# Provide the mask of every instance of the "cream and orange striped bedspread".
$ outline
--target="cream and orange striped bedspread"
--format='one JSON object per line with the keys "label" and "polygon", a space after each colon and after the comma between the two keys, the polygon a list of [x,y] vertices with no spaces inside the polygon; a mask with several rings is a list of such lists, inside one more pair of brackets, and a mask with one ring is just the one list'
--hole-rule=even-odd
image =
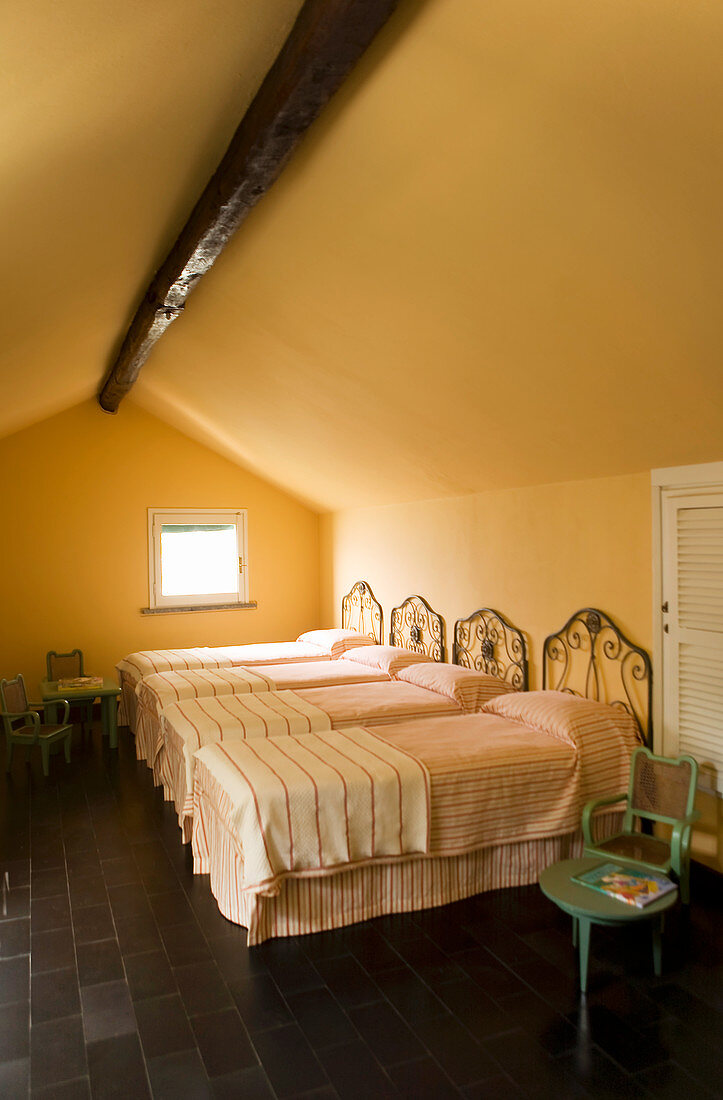
{"label": "cream and orange striped bedspread", "polygon": [[306,642],[283,642],[256,643],[233,646],[211,647],[200,647],[185,649],[136,652],[128,655],[117,664],[116,668],[127,680],[135,684],[141,679],[155,673],[182,670],[284,663],[305,660],[331,660],[330,656],[323,653],[318,646]]}
{"label": "cream and orange striped bedspread", "polygon": [[448,697],[435,691],[399,681],[376,683],[346,684],[300,690],[295,693],[300,699],[321,709],[328,714],[333,728],[343,728],[354,725],[374,726],[419,718],[461,714],[463,708]]}
{"label": "cream and orange striped bedspread", "polygon": [[155,673],[195,669],[291,663],[302,661],[331,661],[331,653],[325,653],[316,645],[295,641],[259,643],[220,647],[200,647],[185,649],[150,651],[141,651],[129,654],[116,665],[121,689],[121,700],[118,719],[121,724],[128,724],[135,734],[136,722],[136,702],[134,691],[139,681]]}
{"label": "cream and orange striped bedspread", "polygon": [[392,678],[386,673],[355,662],[323,659],[324,660],[275,665],[258,665],[247,669],[243,667],[180,670],[155,673],[140,680],[135,689],[135,720],[136,754],[139,759],[145,759],[151,764],[160,735],[159,715],[162,709],[174,703],[193,698],[328,686],[351,683],[388,682]]}
{"label": "cream and orange striped bedspread", "polygon": [[[407,722],[365,730],[420,764],[428,775],[431,793],[428,856],[455,856],[502,844],[514,844],[573,833],[579,826],[582,808],[589,798],[626,788],[630,756],[637,742],[635,724],[628,716],[606,705],[577,700],[548,698],[557,694],[546,692],[514,697],[533,700],[528,710],[529,722],[488,713]],[[255,815],[264,812],[265,787],[255,787],[255,773],[245,774],[248,746],[235,743],[204,749],[197,758],[193,835],[195,867],[203,872],[206,846],[198,831],[206,828],[203,817],[211,808],[235,838],[235,858],[242,869],[243,889],[259,890],[256,870],[247,869],[247,854],[254,843]],[[284,794],[287,804],[306,799],[324,765],[307,761],[307,775],[287,775]],[[320,802],[316,810],[325,833],[345,828],[335,805]],[[267,768],[278,751],[278,740],[255,743],[252,750]],[[303,867],[297,859],[293,867],[284,866],[279,875],[313,873],[317,864]],[[263,891],[276,891],[279,883],[264,878]],[[357,730],[346,731],[347,737],[359,737]]]}
{"label": "cream and orange striped bedspread", "polygon": [[238,696],[204,697],[170,705],[160,715],[161,734],[153,755],[154,774],[176,806],[180,823],[191,812],[196,751],[205,745],[223,742],[262,738],[295,736],[332,728],[331,720],[325,712],[303,700],[294,692],[286,691]]}
{"label": "cream and orange striped bedspread", "polygon": [[450,855],[494,844],[523,841],[570,832],[579,827],[583,806],[593,797],[627,788],[630,756],[637,743],[634,721],[601,704],[592,704],[594,712],[580,717],[575,729],[555,721],[555,703],[551,703],[548,726],[531,726],[490,712],[460,718],[404,723],[378,729],[379,734],[398,746],[418,755],[430,772],[432,788],[432,853]]}
{"label": "cream and orange striped bedspread", "polygon": [[277,893],[279,880],[287,873],[317,874],[365,862],[427,852],[429,845],[430,794],[427,770],[419,759],[369,730],[354,728],[291,738],[238,742],[204,747],[197,755],[197,770],[202,777],[201,787],[213,784],[223,793],[225,818],[242,846],[247,890],[267,894]]}
{"label": "cream and orange striped bedspread", "polygon": [[[253,737],[297,736],[331,728],[339,729],[362,724],[385,724],[401,720],[462,713],[461,708],[446,696],[407,683],[388,681],[316,688],[297,692],[282,691],[250,696],[188,699],[164,708],[157,723],[158,735],[149,757],[155,778],[175,804],[185,841],[191,838],[186,821],[192,814],[194,754],[200,747],[217,741],[244,740]],[[145,722],[139,719],[139,731]]]}
{"label": "cream and orange striped bedspread", "polygon": [[136,686],[136,720],[135,731],[137,759],[146,759],[151,767],[161,739],[159,716],[164,707],[186,699],[265,692],[275,690],[275,682],[258,667],[254,670],[243,667],[216,669],[199,669],[171,671],[153,674],[140,680]]}

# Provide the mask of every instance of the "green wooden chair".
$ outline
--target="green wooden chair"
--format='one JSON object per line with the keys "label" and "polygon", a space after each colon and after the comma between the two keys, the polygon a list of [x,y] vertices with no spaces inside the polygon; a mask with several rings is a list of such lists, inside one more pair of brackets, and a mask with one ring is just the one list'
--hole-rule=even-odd
{"label": "green wooden chair", "polygon": [[39,711],[45,704],[28,703],[23,676],[19,674],[14,680],[0,679],[0,698],[3,710],[2,717],[6,740],[6,771],[10,771],[14,745],[24,745],[28,752],[33,745],[40,744],[44,776],[49,776],[49,758],[51,745],[60,741],[64,741],[64,751],[66,763],[70,762],[72,726],[68,721],[70,705],[64,700],[64,712],[62,724],[41,724]]}
{"label": "green wooden chair", "polygon": [[[678,883],[681,901],[688,905],[690,898],[689,879],[691,827],[700,816],[694,807],[698,767],[696,761],[688,755],[671,758],[654,755],[649,749],[641,747],[635,750],[632,757],[628,791],[591,802],[584,808],[582,823],[586,855],[596,855],[647,870],[668,874]],[[609,837],[595,840],[593,816],[601,807],[612,805],[622,801],[626,802],[621,832]],[[663,823],[672,829],[669,840],[642,832],[636,826],[637,822]]]}
{"label": "green wooden chair", "polygon": [[[55,651],[49,651],[46,655],[46,662],[47,680],[55,682],[61,679],[80,677],[84,675],[84,660],[82,651],[77,648],[67,653],[59,653]],[[93,717],[93,700],[74,703],[80,712],[81,732],[84,736],[86,723],[92,729]]]}

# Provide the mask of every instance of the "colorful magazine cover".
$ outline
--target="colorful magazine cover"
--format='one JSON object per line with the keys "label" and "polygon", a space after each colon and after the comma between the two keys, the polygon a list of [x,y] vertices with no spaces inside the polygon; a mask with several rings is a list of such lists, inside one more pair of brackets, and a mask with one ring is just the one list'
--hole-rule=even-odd
{"label": "colorful magazine cover", "polygon": [[676,888],[675,884],[665,875],[638,868],[623,866],[615,863],[607,862],[579,874],[571,876],[573,881],[596,890],[625,903],[641,908],[655,901]]}

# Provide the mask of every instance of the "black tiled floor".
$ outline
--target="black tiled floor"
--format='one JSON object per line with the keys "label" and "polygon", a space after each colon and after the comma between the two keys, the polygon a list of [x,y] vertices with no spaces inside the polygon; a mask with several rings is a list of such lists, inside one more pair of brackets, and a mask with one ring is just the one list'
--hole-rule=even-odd
{"label": "black tiled floor", "polygon": [[44,972],[33,975],[31,1002],[33,1024],[80,1013],[80,1004],[78,975],[75,967]]}
{"label": "black tiled floor", "polygon": [[232,1008],[208,1014],[195,1016],[190,1021],[209,1077],[222,1076],[255,1065],[258,1060],[245,1028],[236,1009]]}
{"label": "black tiled floor", "polygon": [[191,1048],[195,1045],[189,1021],[178,993],[165,996],[135,1001],[135,1009],[141,1041],[146,1058],[152,1058]]}
{"label": "black tiled floor", "polygon": [[696,870],[691,915],[673,911],[666,935],[663,978],[652,977],[649,929],[593,930],[588,997],[580,999],[568,920],[535,887],[484,894],[441,910],[399,916],[329,933],[246,947],[244,932],[221,918],[204,878],[195,878],[172,811],[134,755],[132,737],[122,729],[119,752],[111,752],[96,729],[81,742],[76,730],[70,767],[54,757],[49,780],[43,777],[38,758],[28,767],[17,753],[11,775],[0,780],[0,873],[8,872],[11,885],[0,920],[0,1097],[6,1100],[34,1097],[110,1099],[284,1098],[451,1097],[723,1097],[723,966],[723,893],[717,877]]}
{"label": "black tiled floor", "polygon": [[78,968],[79,982],[81,986],[94,985],[124,978],[124,968],[117,941],[115,937],[83,944],[76,943],[76,952]]}

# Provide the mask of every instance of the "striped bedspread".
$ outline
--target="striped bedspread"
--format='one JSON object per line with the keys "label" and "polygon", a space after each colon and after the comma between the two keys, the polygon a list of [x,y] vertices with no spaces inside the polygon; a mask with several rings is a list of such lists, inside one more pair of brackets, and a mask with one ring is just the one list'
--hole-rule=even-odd
{"label": "striped bedspread", "polygon": [[579,828],[583,806],[590,798],[627,788],[631,752],[636,744],[634,731],[622,732],[611,718],[575,743],[559,738],[549,730],[538,729],[491,714],[480,713],[457,719],[437,719],[378,728],[378,734],[397,746],[420,756],[430,773],[432,792],[431,852],[441,855],[457,854],[494,844],[525,841],[569,832]]}
{"label": "striped bedspread", "polygon": [[401,681],[340,685],[307,689],[296,692],[297,697],[321,709],[328,714],[333,728],[337,729],[355,725],[374,726],[411,719],[459,714],[463,713],[461,706],[447,696],[434,691]]}
{"label": "striped bedspread", "polygon": [[390,676],[386,673],[349,660],[324,660],[275,665],[258,665],[251,668],[240,667],[167,671],[150,675],[138,682],[135,689],[136,717],[135,721],[136,753],[138,759],[146,759],[151,764],[161,735],[159,717],[162,708],[186,699],[289,689],[323,687],[339,684],[377,682],[390,682]]}
{"label": "striped bedspread", "polygon": [[[275,690],[275,682],[258,667],[254,670],[243,667],[216,669],[197,669],[156,673],[139,681],[135,688],[136,704],[135,744],[137,759],[147,759],[151,767],[161,740],[159,716],[162,708],[185,699],[223,695],[241,695]],[[332,662],[321,662],[322,667]]]}
{"label": "striped bedspread", "polygon": [[211,786],[223,792],[225,816],[243,851],[246,890],[276,894],[280,877],[287,873],[319,873],[363,862],[428,851],[429,839],[430,781],[423,763],[405,750],[386,742],[371,730],[355,728],[308,735],[302,739],[286,738],[207,746],[197,754],[197,770],[204,775],[199,790]]}
{"label": "striped bedspread", "polygon": [[186,649],[151,651],[141,651],[127,655],[116,665],[121,689],[121,696],[118,720],[120,724],[128,724],[134,734],[136,727],[136,707],[135,688],[140,680],[155,673],[206,668],[222,668],[273,664],[296,663],[302,661],[331,661],[331,655],[320,650],[319,646],[308,643],[290,642],[259,643],[220,647],[201,647]]}
{"label": "striped bedspread", "polygon": [[[428,856],[451,857],[502,844],[517,844],[573,833],[578,830],[583,806],[590,798],[625,789],[629,773],[629,760],[637,741],[633,719],[611,707],[574,699],[583,708],[560,720],[555,701],[550,699],[528,714],[529,723],[489,713],[419,720],[366,729],[384,743],[419,762],[428,775],[431,789]],[[193,838],[195,869],[204,872],[211,857],[204,840],[205,818],[216,816],[234,839],[237,876],[242,875],[243,889],[257,889],[256,871],[247,870],[247,854],[252,843],[255,815],[264,812],[265,787],[257,788],[251,772],[246,776],[247,747],[228,743],[221,748],[207,748],[198,754],[194,798]],[[286,777],[285,798],[291,806],[298,798],[305,799],[325,765],[307,760],[307,774]],[[320,802],[316,811],[324,821],[319,827],[330,833],[345,827],[334,806]],[[313,874],[317,864],[302,865],[297,859],[295,867],[284,872]],[[264,890],[278,889],[278,883],[263,879]],[[352,740],[360,735],[355,728],[345,732]],[[268,741],[258,748],[266,761]]]}
{"label": "striped bedspread", "polygon": [[155,778],[175,804],[185,841],[190,840],[190,826],[187,822],[192,812],[194,754],[201,746],[220,741],[287,735],[295,736],[325,729],[396,722],[400,720],[462,713],[461,708],[446,696],[408,683],[387,681],[316,688],[297,692],[281,691],[261,695],[229,696],[184,700],[166,707],[160,713],[157,724],[158,733],[149,757]]}
{"label": "striped bedspread", "polygon": [[322,660],[280,665],[258,665],[247,668],[243,666],[215,669],[201,669],[170,671],[147,676],[137,685],[136,692],[140,704],[154,706],[159,710],[183,699],[230,694],[256,693],[266,691],[321,687],[350,683],[389,682],[389,674],[349,661],[342,662]]}
{"label": "striped bedspread", "polygon": [[332,728],[328,714],[289,691],[268,693],[191,699],[166,707],[160,716],[161,737],[155,748],[153,761],[154,773],[174,802],[181,823],[191,813],[195,762],[195,753],[203,746],[216,743],[273,737],[295,736]]}
{"label": "striped bedspread", "polygon": [[204,668],[221,668],[313,660],[331,660],[316,645],[299,642],[272,642],[220,647],[201,647],[185,649],[150,651],[141,651],[127,655],[115,667],[126,680],[135,684],[141,679],[155,673]]}
{"label": "striped bedspread", "polygon": [[211,697],[188,700],[165,708],[160,718],[164,739],[183,743],[191,753],[208,744],[228,740],[240,740],[281,736],[294,736],[312,731],[332,728],[328,715],[312,704],[306,703],[296,692],[282,691],[255,695]]}

